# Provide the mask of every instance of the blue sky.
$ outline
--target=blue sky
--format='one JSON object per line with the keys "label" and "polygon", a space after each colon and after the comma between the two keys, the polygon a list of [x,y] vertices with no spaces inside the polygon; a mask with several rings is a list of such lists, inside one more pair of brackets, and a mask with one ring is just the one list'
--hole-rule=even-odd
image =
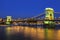
{"label": "blue sky", "polygon": [[45,10],[45,8],[50,7],[50,8],[54,8],[55,12],[60,12],[60,0],[0,0],[0,17],[5,17],[9,15],[16,18],[19,17],[23,17],[21,18],[28,17],[36,16],[44,12]]}

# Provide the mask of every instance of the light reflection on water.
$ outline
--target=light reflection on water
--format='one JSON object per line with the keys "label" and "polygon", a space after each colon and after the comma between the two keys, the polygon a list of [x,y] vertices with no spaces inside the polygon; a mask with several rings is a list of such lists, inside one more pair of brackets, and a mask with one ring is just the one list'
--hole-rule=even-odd
{"label": "light reflection on water", "polygon": [[[25,40],[29,40],[26,38],[30,37],[31,39],[32,40],[60,40],[60,30],[48,29],[47,30],[42,28],[37,27],[37,28],[30,27],[26,26],[22,27],[24,26],[16,26],[12,27],[7,27],[6,29],[6,33],[8,37],[11,35],[15,35],[19,33],[21,35],[22,34],[25,39]],[[10,38],[11,38],[11,37],[10,36]],[[20,37],[19,36],[19,38],[20,38]]]}

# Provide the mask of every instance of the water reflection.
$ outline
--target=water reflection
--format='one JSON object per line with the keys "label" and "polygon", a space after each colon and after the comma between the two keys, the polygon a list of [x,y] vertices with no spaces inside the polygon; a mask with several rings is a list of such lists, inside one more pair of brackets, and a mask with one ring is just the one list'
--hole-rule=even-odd
{"label": "water reflection", "polygon": [[[6,28],[6,32],[8,39],[15,40],[60,40],[60,30],[50,29],[45,28],[47,29],[45,29],[37,27],[37,28],[30,27],[26,26],[16,26],[12,27],[8,27]],[[15,36],[16,36],[16,37],[15,38]]]}

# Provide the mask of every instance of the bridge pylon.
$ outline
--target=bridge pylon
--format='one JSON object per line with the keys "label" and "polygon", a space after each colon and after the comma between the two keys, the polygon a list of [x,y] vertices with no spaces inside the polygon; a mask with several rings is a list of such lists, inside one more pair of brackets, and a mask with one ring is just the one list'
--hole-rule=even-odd
{"label": "bridge pylon", "polygon": [[6,23],[6,24],[10,25],[8,24],[11,24],[12,19],[11,16],[7,16]]}
{"label": "bridge pylon", "polygon": [[[54,22],[52,21],[48,21],[50,20],[54,20],[54,12],[53,8],[46,8],[45,11],[45,20],[48,20],[43,22],[45,23],[43,24],[47,24],[49,28],[50,27],[54,27]],[[53,25],[52,26],[52,24],[53,24]]]}
{"label": "bridge pylon", "polygon": [[51,8],[47,8],[44,10],[46,10],[45,14],[46,13],[45,17],[46,17],[50,20],[54,20],[54,10]]}

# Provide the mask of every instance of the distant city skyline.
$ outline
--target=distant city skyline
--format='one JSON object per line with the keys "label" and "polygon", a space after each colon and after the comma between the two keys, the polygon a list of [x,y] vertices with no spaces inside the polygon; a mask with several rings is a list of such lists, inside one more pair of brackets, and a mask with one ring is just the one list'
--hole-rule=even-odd
{"label": "distant city skyline", "polygon": [[44,12],[45,12],[45,8],[49,8],[47,7],[52,8],[53,8],[55,12],[60,12],[60,8],[59,10],[60,6],[59,3],[60,5],[60,0],[0,0],[0,17],[4,17],[3,18],[7,16],[11,16],[17,18],[22,17],[20,18],[31,17],[36,16]]}

